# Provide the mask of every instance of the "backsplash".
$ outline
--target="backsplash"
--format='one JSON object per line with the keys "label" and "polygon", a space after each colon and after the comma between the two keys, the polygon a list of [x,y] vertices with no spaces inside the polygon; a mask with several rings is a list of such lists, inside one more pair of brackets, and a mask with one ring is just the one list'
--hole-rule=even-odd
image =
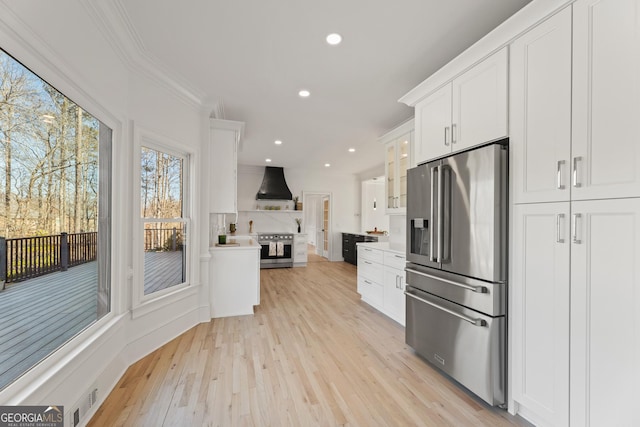
{"label": "backsplash", "polygon": [[404,248],[406,245],[406,215],[389,215],[389,243],[393,245],[397,245]]}

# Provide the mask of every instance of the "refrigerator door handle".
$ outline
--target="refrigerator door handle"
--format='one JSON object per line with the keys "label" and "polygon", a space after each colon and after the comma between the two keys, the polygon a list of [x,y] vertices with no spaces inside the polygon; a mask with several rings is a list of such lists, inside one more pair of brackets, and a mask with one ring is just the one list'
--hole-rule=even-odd
{"label": "refrigerator door handle", "polygon": [[430,239],[429,246],[430,244],[429,253],[429,260],[433,262],[437,261],[434,249],[435,231],[434,223],[435,209],[435,195],[436,173],[438,169],[438,165],[430,169],[431,181],[431,199],[430,214],[429,227]]}
{"label": "refrigerator door handle", "polygon": [[487,293],[487,288],[483,286],[477,286],[469,285],[457,282],[439,277],[432,275],[413,269],[407,267],[405,270],[406,272],[415,274],[440,281],[456,286],[478,293]]}
{"label": "refrigerator door handle", "polygon": [[414,295],[409,292],[405,290],[404,293],[406,296],[431,306],[435,308],[450,314],[473,325],[477,326],[482,327],[486,325],[486,321],[483,319],[476,319],[454,311]]}
{"label": "refrigerator door handle", "polygon": [[444,229],[443,224],[444,208],[443,197],[444,199],[443,191],[444,193],[443,170],[444,166],[438,166],[438,193],[437,197],[438,203],[437,219],[438,225],[438,233],[437,256],[437,262],[442,264],[443,260],[443,251]]}

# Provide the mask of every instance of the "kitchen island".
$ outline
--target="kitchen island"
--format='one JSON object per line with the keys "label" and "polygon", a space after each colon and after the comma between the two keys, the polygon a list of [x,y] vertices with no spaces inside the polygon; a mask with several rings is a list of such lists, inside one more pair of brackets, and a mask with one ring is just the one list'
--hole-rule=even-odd
{"label": "kitchen island", "polygon": [[215,318],[253,314],[254,306],[260,304],[260,252],[261,246],[250,236],[227,236],[227,244],[211,246],[209,250],[211,255],[210,272],[210,297],[211,317]]}

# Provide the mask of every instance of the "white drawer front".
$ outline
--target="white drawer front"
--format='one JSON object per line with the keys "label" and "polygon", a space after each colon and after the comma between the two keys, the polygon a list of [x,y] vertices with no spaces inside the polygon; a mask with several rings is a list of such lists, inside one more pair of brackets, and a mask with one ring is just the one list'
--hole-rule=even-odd
{"label": "white drawer front", "polygon": [[367,259],[367,260],[379,263],[383,263],[384,256],[383,251],[379,249],[375,249],[358,245],[357,248],[358,258],[359,256],[358,262],[359,264],[361,258]]}
{"label": "white drawer front", "polygon": [[359,256],[357,270],[358,268],[358,275],[361,275],[371,280],[381,283],[383,282],[383,276],[384,274],[383,269],[383,265],[379,263],[373,262],[369,260]]}
{"label": "white drawer front", "polygon": [[406,262],[406,256],[398,254],[393,252],[389,252],[385,251],[384,254],[384,265],[395,268],[400,270],[404,270]]}
{"label": "white drawer front", "polygon": [[380,284],[359,275],[358,278],[358,292],[366,302],[375,307],[379,309],[383,306],[383,286]]}

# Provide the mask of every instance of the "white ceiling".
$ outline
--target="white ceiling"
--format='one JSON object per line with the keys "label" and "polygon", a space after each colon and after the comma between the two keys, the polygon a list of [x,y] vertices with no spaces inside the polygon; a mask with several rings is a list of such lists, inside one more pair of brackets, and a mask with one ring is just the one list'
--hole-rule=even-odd
{"label": "white ceiling", "polygon": [[[272,166],[313,168],[324,168],[324,163],[330,163],[332,170],[355,173],[383,164],[383,151],[376,138],[412,116],[413,110],[396,100],[526,4],[530,0],[271,0],[184,0],[117,0],[147,54],[190,85],[203,100],[222,103],[226,119],[244,121],[246,125],[244,142],[239,157],[239,164],[265,165],[265,158],[273,158]],[[338,32],[344,37],[341,45],[331,46],[324,41],[329,32]],[[297,94],[301,88],[311,90],[311,97],[302,100]],[[280,147],[273,144],[276,138],[284,141]],[[347,153],[349,147],[355,148],[357,153]]]}

